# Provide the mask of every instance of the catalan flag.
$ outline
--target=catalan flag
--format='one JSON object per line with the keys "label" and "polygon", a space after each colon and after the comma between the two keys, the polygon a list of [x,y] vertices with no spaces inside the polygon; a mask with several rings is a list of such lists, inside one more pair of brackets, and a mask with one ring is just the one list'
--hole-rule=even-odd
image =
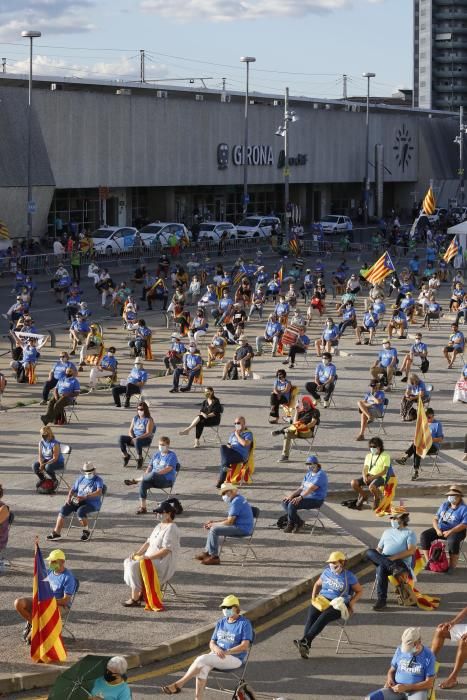
{"label": "catalan flag", "polygon": [[435,199],[432,187],[430,186],[424,198],[422,206],[423,213],[428,216],[433,215],[435,211],[436,205]]}
{"label": "catalan flag", "polygon": [[289,248],[292,254],[296,256],[298,256],[300,252],[300,246],[297,240],[292,238],[289,242]]}
{"label": "catalan flag", "polygon": [[235,275],[233,279],[233,284],[236,285],[240,284],[240,283],[243,278],[247,273],[247,271],[244,265],[241,265]]}
{"label": "catalan flag", "polygon": [[277,275],[279,282],[280,285],[282,285],[283,277],[283,267],[282,265],[277,274]]}
{"label": "catalan flag", "polygon": [[161,611],[165,609],[162,601],[162,595],[157,570],[150,559],[141,559],[139,563],[143,582],[143,594],[146,605],[144,610]]}
{"label": "catalan flag", "polygon": [[415,430],[414,445],[416,449],[416,454],[422,458],[426,456],[432,444],[432,437],[421,395],[419,395],[418,401],[416,425]]}
{"label": "catalan flag", "polygon": [[32,616],[31,647],[30,651],[32,660],[41,663],[46,663],[66,661],[67,655],[61,636],[62,624],[60,612],[49,581],[47,571],[40,548],[36,542],[35,549],[33,587]]}
{"label": "catalan flag", "polygon": [[395,267],[387,250],[364,274],[366,281],[372,284],[378,284],[386,278],[390,274],[395,271]]}
{"label": "catalan flag", "polygon": [[10,239],[10,236],[9,231],[5,223],[0,220],[0,239]]}
{"label": "catalan flag", "polygon": [[443,261],[450,262],[459,252],[459,244],[456,235],[451,241],[443,257]]}
{"label": "catalan flag", "polygon": [[388,470],[382,496],[378,506],[373,513],[379,517],[381,517],[392,513],[392,504],[394,499],[398,480],[391,465]]}

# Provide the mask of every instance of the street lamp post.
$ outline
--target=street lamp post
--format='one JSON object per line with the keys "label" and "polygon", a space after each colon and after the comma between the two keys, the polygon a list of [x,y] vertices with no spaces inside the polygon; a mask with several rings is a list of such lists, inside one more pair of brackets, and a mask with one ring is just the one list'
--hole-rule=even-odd
{"label": "street lamp post", "polygon": [[290,173],[288,152],[289,154],[289,123],[298,121],[298,117],[293,110],[289,110],[289,88],[285,88],[284,111],[284,121],[282,125],[280,125],[276,131],[276,135],[284,138],[284,166],[283,170],[284,178],[284,210],[285,214],[284,221],[284,237],[286,241],[288,241],[289,233],[289,201],[290,197],[289,193]]}
{"label": "street lamp post", "polygon": [[248,117],[249,95],[249,67],[250,63],[254,63],[257,59],[255,57],[247,56],[240,57],[240,62],[247,64],[246,65],[246,84],[245,97],[244,120],[244,133],[243,156],[243,216],[247,216],[248,206],[248,159],[247,155],[248,147]]}
{"label": "street lamp post", "polygon": [[29,73],[28,96],[27,134],[28,135],[27,142],[27,241],[32,240],[32,210],[33,206],[32,201],[31,157],[32,145],[32,82],[33,60],[33,39],[41,37],[41,31],[23,31],[20,35],[24,38],[29,38],[30,42]]}
{"label": "street lamp post", "polygon": [[366,111],[366,136],[365,159],[365,172],[364,195],[364,222],[366,226],[368,223],[368,217],[369,195],[370,186],[369,177],[369,123],[370,101],[370,80],[376,76],[376,74],[372,72],[366,72],[361,75],[367,79],[367,88]]}

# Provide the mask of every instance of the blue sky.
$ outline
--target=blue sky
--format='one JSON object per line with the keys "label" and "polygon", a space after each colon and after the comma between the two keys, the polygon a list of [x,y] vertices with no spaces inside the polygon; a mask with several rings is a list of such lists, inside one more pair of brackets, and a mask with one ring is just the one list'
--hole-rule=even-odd
{"label": "blue sky", "polygon": [[[227,89],[242,90],[244,85],[244,68],[239,62],[240,55],[254,55],[257,60],[251,72],[252,90],[282,93],[285,86],[289,86],[292,94],[320,97],[342,97],[342,73],[349,75],[348,94],[361,95],[365,90],[365,81],[360,77],[363,71],[372,71],[378,75],[372,83],[373,94],[389,95],[399,86],[412,87],[412,0],[0,0],[0,53],[7,58],[7,71],[22,72],[27,71],[27,42],[19,37],[22,29],[40,29],[43,35],[35,44],[35,73],[50,75],[132,80],[139,77],[139,48],[147,51],[146,74],[147,79],[172,79],[206,78],[206,85],[218,88],[225,77]],[[188,85],[188,81],[180,80],[175,84]]]}

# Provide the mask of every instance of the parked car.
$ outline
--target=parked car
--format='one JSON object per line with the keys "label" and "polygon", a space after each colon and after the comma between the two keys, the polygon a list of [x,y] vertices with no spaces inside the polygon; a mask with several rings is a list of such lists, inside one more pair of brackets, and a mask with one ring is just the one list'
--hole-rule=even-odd
{"label": "parked car", "polygon": [[116,252],[121,252],[133,248],[135,236],[137,229],[132,227],[103,226],[91,233],[91,237],[93,241],[95,251],[108,254]]}
{"label": "parked car", "polygon": [[140,229],[139,231],[143,245],[150,246],[150,245],[159,244],[164,247],[168,245],[168,239],[174,232],[179,242],[184,238],[190,241],[190,233],[187,228],[183,224],[175,222],[155,222],[147,225]]}
{"label": "parked car", "polygon": [[238,238],[254,238],[267,237],[271,236],[272,227],[275,223],[277,231],[280,229],[280,219],[273,216],[248,216],[237,225],[237,234]]}
{"label": "parked car", "polygon": [[322,218],[319,223],[322,227],[323,231],[327,233],[336,233],[340,231],[352,230],[352,223],[351,219],[347,216],[341,215],[327,215]]}
{"label": "parked car", "polygon": [[204,222],[200,224],[199,235],[199,240],[205,240],[218,242],[223,237],[228,240],[237,238],[237,229],[232,223],[228,222]]}

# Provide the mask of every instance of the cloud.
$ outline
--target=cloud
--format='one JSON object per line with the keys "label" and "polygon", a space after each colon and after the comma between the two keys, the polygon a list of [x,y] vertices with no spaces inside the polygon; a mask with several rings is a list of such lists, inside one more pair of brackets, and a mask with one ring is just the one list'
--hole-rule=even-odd
{"label": "cloud", "polygon": [[[321,14],[351,6],[353,0],[168,0],[142,0],[139,5],[143,11],[156,13],[162,16],[182,21],[195,19],[217,22],[225,22],[237,20],[251,20],[275,17],[279,18],[290,17],[302,17],[312,14]],[[378,2],[378,0],[366,0],[370,2]]]}
{"label": "cloud", "polygon": [[24,29],[32,29],[42,31],[44,35],[79,33],[92,31],[95,27],[88,19],[89,13],[96,5],[95,0],[17,0],[13,3],[0,0],[0,39],[7,41],[16,41]]}

